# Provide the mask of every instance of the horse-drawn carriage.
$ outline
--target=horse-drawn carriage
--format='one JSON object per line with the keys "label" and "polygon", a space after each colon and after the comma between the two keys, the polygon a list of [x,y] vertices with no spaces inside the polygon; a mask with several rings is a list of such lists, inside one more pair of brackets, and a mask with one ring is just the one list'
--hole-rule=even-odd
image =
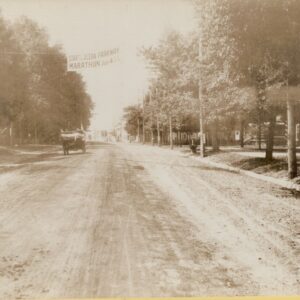
{"label": "horse-drawn carriage", "polygon": [[62,131],[60,135],[62,143],[64,154],[65,155],[69,155],[69,150],[82,150],[83,154],[84,153],[86,152],[85,139],[85,135],[83,130],[75,130],[73,131]]}

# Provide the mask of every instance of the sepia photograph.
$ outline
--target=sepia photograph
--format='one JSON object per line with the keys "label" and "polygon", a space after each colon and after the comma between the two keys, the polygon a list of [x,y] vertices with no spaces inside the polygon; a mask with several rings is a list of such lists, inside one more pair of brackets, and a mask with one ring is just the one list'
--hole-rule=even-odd
{"label": "sepia photograph", "polygon": [[204,297],[256,298],[300,299],[300,0],[0,0],[0,300],[31,299],[70,299]]}

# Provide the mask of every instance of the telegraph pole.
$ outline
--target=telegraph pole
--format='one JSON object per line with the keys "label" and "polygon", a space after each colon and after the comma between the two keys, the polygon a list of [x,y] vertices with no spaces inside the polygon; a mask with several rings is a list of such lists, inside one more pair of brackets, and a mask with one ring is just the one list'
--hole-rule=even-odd
{"label": "telegraph pole", "polygon": [[159,147],[160,145],[160,130],[159,115],[159,109],[158,100],[157,93],[158,95],[157,89],[156,87],[155,94],[157,95],[155,95],[157,106],[157,142]]}
{"label": "telegraph pole", "polygon": [[144,109],[145,95],[143,97],[142,116],[142,124],[143,128],[142,129],[143,137],[142,141],[144,145],[145,143],[145,120],[144,113],[145,113]]}
{"label": "telegraph pole", "polygon": [[201,34],[200,32],[199,41],[199,84],[198,82],[199,88],[199,113],[200,141],[200,153],[201,157],[205,157],[205,143],[204,139],[205,139],[203,116],[203,111],[204,107],[203,106],[204,99],[202,93],[201,73],[201,67],[202,49],[202,45]]}
{"label": "telegraph pole", "polygon": [[169,132],[170,138],[170,148],[173,149],[173,138],[172,123],[172,117],[170,114],[169,119],[169,126],[170,134]]}
{"label": "telegraph pole", "polygon": [[289,179],[294,179],[297,175],[297,167],[296,146],[296,130],[295,109],[295,104],[293,100],[289,97],[289,82],[287,78],[287,92],[286,96],[287,104],[287,114],[288,132],[287,136],[288,136],[287,146],[288,146],[287,156],[288,160],[288,175]]}
{"label": "telegraph pole", "polygon": [[138,97],[138,101],[137,112],[137,141],[139,144],[140,140],[140,97]]}
{"label": "telegraph pole", "polygon": [[137,122],[138,127],[137,130],[138,128],[137,133],[137,141],[140,142],[140,126],[139,117],[138,115]]}
{"label": "telegraph pole", "polygon": [[154,127],[153,122],[153,115],[152,104],[153,106],[152,101],[152,92],[150,89],[150,95],[149,93],[150,100],[149,98],[151,109],[151,144],[154,145],[154,134],[153,130],[154,132],[153,125]]}

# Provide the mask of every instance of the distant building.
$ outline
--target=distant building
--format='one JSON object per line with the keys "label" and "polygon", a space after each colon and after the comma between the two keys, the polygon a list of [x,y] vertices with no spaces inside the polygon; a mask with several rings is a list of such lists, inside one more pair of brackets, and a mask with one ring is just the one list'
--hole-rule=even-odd
{"label": "distant building", "polygon": [[129,140],[128,134],[125,129],[125,126],[123,121],[120,121],[115,127],[114,131],[116,140],[118,142],[128,142]]}
{"label": "distant building", "polygon": [[92,142],[107,142],[108,140],[108,134],[106,130],[87,130],[86,133],[86,140]]}

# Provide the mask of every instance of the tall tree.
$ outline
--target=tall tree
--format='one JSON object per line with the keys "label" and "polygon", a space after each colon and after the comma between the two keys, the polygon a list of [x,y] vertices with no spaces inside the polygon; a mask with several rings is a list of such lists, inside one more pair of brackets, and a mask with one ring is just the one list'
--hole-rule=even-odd
{"label": "tall tree", "polygon": [[67,72],[67,64],[66,57],[60,46],[49,46],[47,33],[44,29],[40,27],[34,22],[26,17],[21,17],[11,28],[14,39],[19,45],[19,52],[16,52],[16,58],[20,54],[24,57],[23,62],[23,66],[27,76],[28,98],[23,110],[23,123],[20,128],[20,132],[25,135],[34,136],[34,142],[58,142],[60,129],[67,128],[71,129],[83,127],[87,128],[89,124],[93,104],[89,95],[87,94],[85,85],[80,75],[73,72]]}
{"label": "tall tree", "polygon": [[10,144],[14,143],[13,142],[14,131],[19,127],[17,123],[23,122],[24,114],[24,110],[26,106],[26,102],[28,97],[28,74],[24,66],[24,61],[25,57],[21,52],[20,46],[14,37],[12,29],[8,25],[2,17],[0,19],[0,46],[1,50],[0,65],[0,117],[4,126],[9,128]]}

